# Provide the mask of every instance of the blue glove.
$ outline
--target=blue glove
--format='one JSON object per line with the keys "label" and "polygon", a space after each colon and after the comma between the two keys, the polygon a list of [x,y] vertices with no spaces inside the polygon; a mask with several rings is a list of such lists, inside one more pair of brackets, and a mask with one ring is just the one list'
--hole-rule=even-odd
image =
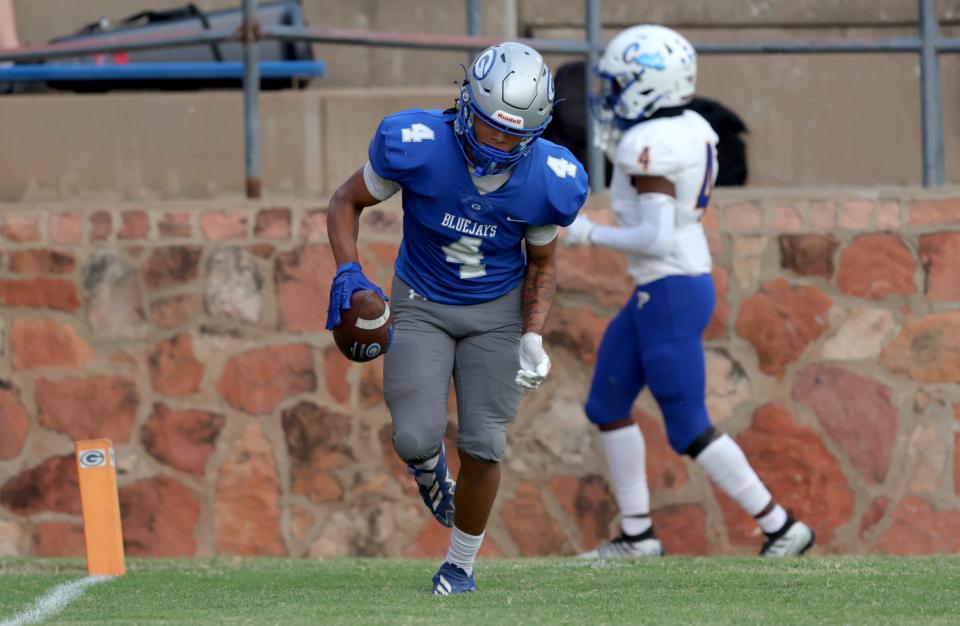
{"label": "blue glove", "polygon": [[350,310],[352,293],[359,290],[373,290],[385,301],[390,301],[380,287],[372,283],[363,273],[360,265],[355,262],[347,262],[338,267],[331,289],[330,295],[326,328],[332,330],[341,324],[341,310]]}

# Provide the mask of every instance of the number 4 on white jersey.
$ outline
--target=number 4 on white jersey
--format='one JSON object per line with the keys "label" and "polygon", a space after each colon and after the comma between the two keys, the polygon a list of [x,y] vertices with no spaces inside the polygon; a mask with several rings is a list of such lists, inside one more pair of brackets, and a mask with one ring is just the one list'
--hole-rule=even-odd
{"label": "number 4 on white jersey", "polygon": [[435,133],[431,128],[421,123],[415,123],[407,128],[402,128],[402,142],[406,143],[413,142],[421,142],[425,140],[435,140]]}
{"label": "number 4 on white jersey", "polygon": [[575,177],[577,172],[577,166],[565,159],[556,157],[551,155],[547,157],[547,166],[560,178]]}

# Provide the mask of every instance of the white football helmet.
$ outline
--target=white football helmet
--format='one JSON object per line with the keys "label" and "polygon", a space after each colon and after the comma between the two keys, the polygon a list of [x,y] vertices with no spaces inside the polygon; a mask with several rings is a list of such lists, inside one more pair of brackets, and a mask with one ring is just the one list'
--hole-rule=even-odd
{"label": "white football helmet", "polygon": [[[555,94],[552,76],[541,55],[531,47],[516,42],[505,42],[491,47],[481,53],[469,69],[456,104],[458,114],[455,124],[455,131],[466,159],[478,176],[501,172],[511,168],[531,150],[534,142],[542,133],[551,120]],[[477,117],[499,130],[523,138],[517,147],[508,153],[482,144],[477,140],[474,129],[474,122]]]}
{"label": "white football helmet", "polygon": [[600,122],[612,122],[621,130],[651,115],[660,108],[679,106],[688,103],[694,94],[696,81],[696,52],[688,40],[674,30],[658,25],[639,25],[624,30],[609,42],[596,69],[600,85],[593,99],[593,109]]}

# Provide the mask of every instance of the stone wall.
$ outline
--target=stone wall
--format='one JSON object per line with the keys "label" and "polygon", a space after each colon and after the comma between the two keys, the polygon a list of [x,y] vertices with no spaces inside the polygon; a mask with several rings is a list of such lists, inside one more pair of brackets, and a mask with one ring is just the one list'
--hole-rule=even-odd
{"label": "stone wall", "polygon": [[[353,365],[340,356],[323,326],[333,260],[326,243],[325,214],[318,204],[234,202],[214,204],[161,202],[137,204],[5,205],[0,213],[0,555],[81,555],[83,547],[72,440],[107,436],[116,443],[127,554],[135,556],[280,555],[302,556],[377,555],[436,557],[444,553],[447,533],[427,516],[390,444],[389,417],[382,400],[380,363]],[[779,499],[818,531],[818,553],[925,553],[960,550],[960,198],[902,189],[885,192],[720,192],[707,214],[719,303],[707,335],[709,405],[716,422],[738,440]],[[580,411],[603,326],[630,292],[621,257],[597,249],[561,253],[561,289],[546,334],[555,369],[541,391],[527,395],[511,434],[503,484],[483,551],[490,556],[566,554],[595,545],[617,521],[597,438]],[[634,412],[647,438],[655,520],[669,552],[679,554],[753,554],[761,540],[751,521],[711,486],[696,466],[669,451],[655,406],[645,394]],[[391,204],[364,213],[361,248],[364,265],[373,279],[387,285],[400,229],[397,207]]]}

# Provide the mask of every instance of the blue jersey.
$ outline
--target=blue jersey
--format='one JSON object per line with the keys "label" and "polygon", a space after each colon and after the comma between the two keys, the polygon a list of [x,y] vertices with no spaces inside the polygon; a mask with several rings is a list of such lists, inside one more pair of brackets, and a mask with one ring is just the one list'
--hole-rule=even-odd
{"label": "blue jersey", "polygon": [[384,179],[395,181],[402,187],[403,235],[395,267],[396,274],[426,299],[446,304],[465,305],[491,301],[512,290],[524,278],[526,263],[522,243],[528,226],[570,225],[586,198],[588,191],[585,169],[567,149],[539,138],[529,154],[514,167],[509,181],[497,190],[482,195],[473,183],[453,129],[454,115],[435,110],[407,110],[383,118],[369,146],[369,160],[374,171]]}

